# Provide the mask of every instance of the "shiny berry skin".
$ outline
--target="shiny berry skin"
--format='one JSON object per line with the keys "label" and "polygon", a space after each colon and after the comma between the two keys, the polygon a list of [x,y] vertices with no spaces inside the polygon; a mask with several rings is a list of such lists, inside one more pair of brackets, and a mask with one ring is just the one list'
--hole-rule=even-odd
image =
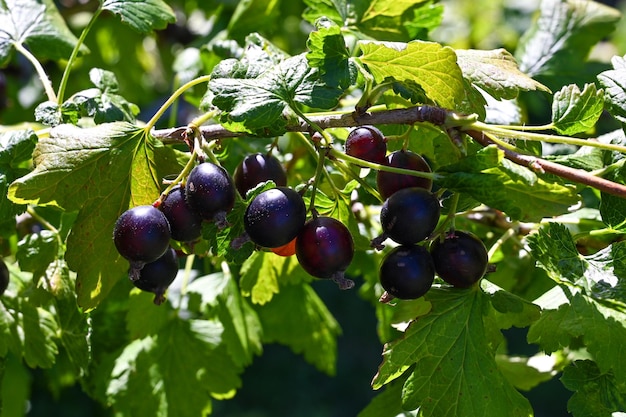
{"label": "shiny berry skin", "polygon": [[251,240],[258,245],[269,248],[276,248],[287,244],[297,236],[306,221],[306,207],[301,195],[292,189],[285,187],[277,187],[258,194],[249,204],[244,215],[244,228]]}
{"label": "shiny berry skin", "polygon": [[443,240],[438,239],[432,242],[430,250],[434,262],[437,275],[450,284],[459,288],[469,288],[482,278],[486,272],[488,267],[488,253],[482,241],[471,233],[460,231],[456,231],[447,234]]}
{"label": "shiny berry skin", "polygon": [[178,262],[175,250],[169,247],[164,254],[157,260],[146,264],[140,271],[138,279],[132,282],[134,286],[144,291],[155,293],[154,303],[160,305],[165,299],[164,294],[177,275],[178,271]]}
{"label": "shiny berry skin", "polygon": [[346,154],[370,162],[381,164],[385,164],[387,160],[386,157],[387,150],[386,139],[380,130],[375,127],[370,125],[366,125],[351,130],[345,142],[345,148]]}
{"label": "shiny berry skin", "polygon": [[186,191],[187,200],[190,207],[198,213],[200,217],[206,220],[214,220],[217,215],[223,216],[231,210],[234,205],[236,192],[233,181],[229,174],[221,167],[209,162],[205,162],[194,167],[187,178]]}
{"label": "shiny berry skin", "polygon": [[[423,188],[430,191],[432,187],[432,179],[422,178],[406,174],[400,174],[381,171],[377,171],[377,187],[383,199],[387,199],[394,193],[399,190],[404,188],[417,187]],[[422,156],[408,150],[399,150],[388,155],[386,165],[393,167],[423,172],[431,172],[430,166]]]}
{"label": "shiny berry skin", "polygon": [[433,284],[435,272],[434,263],[428,250],[418,245],[402,245],[395,248],[385,256],[380,266],[380,283],[389,295],[401,299],[416,299],[426,294]]}
{"label": "shiny berry skin", "polygon": [[439,201],[434,194],[422,188],[413,187],[400,190],[391,195],[384,203],[381,209],[380,216],[380,221],[383,229],[383,233],[396,242],[402,244],[415,244],[427,238],[435,229],[439,220],[441,208]]}
{"label": "shiny berry skin", "polygon": [[278,186],[284,186],[288,183],[286,173],[280,162],[275,156],[261,153],[256,153],[245,157],[235,170],[233,177],[235,185],[241,196],[245,197],[247,192],[261,183],[271,180]]}
{"label": "shiny berry skin", "polygon": [[298,235],[296,242],[296,255],[300,264],[306,272],[315,277],[325,279],[335,278],[338,273],[343,273],[349,266],[354,255],[354,246],[352,237],[347,227],[333,217],[314,217],[306,223]]}
{"label": "shiny berry skin", "polygon": [[197,240],[201,235],[201,231],[202,219],[197,212],[192,209],[187,202],[185,194],[185,188],[180,186],[176,186],[164,197],[159,209],[164,213],[170,225],[171,235],[172,239],[179,241],[186,242]]}
{"label": "shiny berry skin", "polygon": [[5,263],[3,259],[0,258],[0,296],[4,294],[4,293],[8,287],[10,280],[10,274],[8,268]]}
{"label": "shiny berry skin", "polygon": [[158,209],[150,205],[142,205],[130,209],[126,211],[118,218],[114,227],[113,237],[115,245],[120,255],[129,260],[134,267],[141,268],[143,264],[157,260],[168,248],[171,235],[169,224],[164,214]]}

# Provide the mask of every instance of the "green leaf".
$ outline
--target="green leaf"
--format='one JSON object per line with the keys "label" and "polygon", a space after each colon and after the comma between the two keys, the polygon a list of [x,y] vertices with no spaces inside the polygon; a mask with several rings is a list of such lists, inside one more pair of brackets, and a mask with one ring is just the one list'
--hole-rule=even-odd
{"label": "green leaf", "polygon": [[[26,45],[35,56],[40,58],[59,59],[67,58],[71,53],[77,41],[75,37],[66,25],[53,0],[5,0],[0,3],[0,46],[0,65],[5,65],[9,60],[15,45]],[[81,52],[87,52],[87,48],[82,47]]]}
{"label": "green leaf", "polygon": [[148,33],[156,29],[162,29],[166,27],[168,23],[172,23],[176,21],[176,16],[170,6],[162,0],[105,0],[102,6],[102,10],[107,10],[119,16],[122,22],[126,23],[135,30],[141,33]]}
{"label": "green leaf", "polygon": [[[431,3],[426,0],[397,0],[391,2],[387,0],[371,0],[367,8],[360,17],[356,25],[359,30],[371,38],[388,41],[408,41],[414,39],[424,26],[431,27],[437,24],[429,22],[425,25],[423,21],[420,25],[420,9],[425,5],[422,3]],[[436,14],[435,19],[439,18]]]}
{"label": "green leaf", "polygon": [[499,369],[508,381],[519,390],[528,391],[534,388],[544,382],[551,380],[556,372],[551,366],[549,369],[539,369],[531,364],[538,362],[548,362],[552,359],[548,356],[540,354],[530,358],[524,357],[501,355],[496,355],[496,360]]}
{"label": "green leaf", "polygon": [[356,417],[408,417],[410,414],[404,414],[401,401],[402,389],[404,382],[401,378],[400,380],[396,380],[386,386],[383,392],[376,395],[370,402]]}
{"label": "green leaf", "polygon": [[382,363],[373,381],[373,387],[377,389],[408,372],[408,378],[403,387],[403,408],[410,411],[420,407],[420,415],[441,417],[466,415],[479,416],[530,416],[532,412],[529,402],[515,390],[498,370],[495,358],[495,347],[488,342],[487,334],[492,331],[482,319],[489,309],[489,300],[481,291],[432,288],[425,297],[433,306],[429,313],[412,322],[402,338],[385,345]]}
{"label": "green leaf", "polygon": [[219,322],[210,320],[186,319],[175,317],[155,335],[136,340],[126,346],[113,365],[106,393],[108,399],[117,411],[130,415],[174,415],[182,417],[193,417],[207,414],[211,409],[211,397],[230,397],[241,382],[238,374],[241,370],[230,359],[221,342],[223,328]]}
{"label": "green leaf", "polygon": [[601,73],[597,76],[599,83],[604,89],[604,98],[608,109],[611,114],[623,123],[626,123],[626,57],[612,57],[613,70],[608,70]]}
{"label": "green leaf", "polygon": [[461,69],[463,76],[470,80],[472,84],[479,87],[492,96],[497,99],[512,99],[517,97],[520,91],[549,91],[549,89],[520,71],[514,57],[507,51],[503,49],[498,49],[489,51],[475,50],[456,50],[456,54],[458,58],[458,64]]}
{"label": "green leaf", "polygon": [[320,370],[332,376],[335,372],[337,353],[337,337],[340,332],[340,327],[321,299],[317,295],[310,285],[304,283],[300,285],[289,285],[281,287],[281,291],[273,296],[272,301],[260,306],[255,306],[263,328],[263,343],[279,343],[287,345],[297,354],[302,354],[306,360]]}
{"label": "green leaf", "polygon": [[48,267],[57,257],[59,250],[59,239],[57,234],[46,230],[44,230],[39,233],[27,235],[18,243],[18,249],[16,254],[16,258],[22,271],[32,272],[34,280],[44,276]]}
{"label": "green leaf", "polygon": [[578,360],[571,363],[563,370],[563,374],[561,380],[564,386],[568,389],[575,392],[568,402],[568,411],[575,417],[602,417],[611,415],[616,416],[614,412],[626,410],[626,396],[622,387],[616,383],[615,378],[610,374],[603,374],[595,363],[589,360]]}
{"label": "green leaf", "polygon": [[496,209],[503,211],[513,219],[528,221],[537,221],[545,217],[559,215],[567,212],[570,207],[578,202],[579,197],[574,187],[564,185],[554,182],[548,182],[529,169],[513,163],[503,158],[503,152],[491,146],[482,149],[475,154],[465,158],[458,163],[442,167],[437,171],[445,174],[438,182],[443,187],[459,192],[468,194],[476,200]]}
{"label": "green leaf", "polygon": [[528,242],[532,255],[537,261],[539,266],[548,272],[549,276],[557,282],[565,282],[575,285],[584,290],[585,294],[597,300],[617,304],[626,307],[626,271],[623,265],[626,260],[626,242],[616,242],[593,254],[586,256],[580,254],[570,233],[565,226],[559,223],[549,223],[539,229],[538,233],[529,236]]}
{"label": "green leaf", "polygon": [[[34,149],[37,142],[37,137],[32,130],[18,130],[0,133],[0,195],[7,196],[9,186],[13,181],[27,172],[27,168],[23,167],[31,158]],[[6,229],[10,231],[15,229],[15,216],[24,211],[25,206],[15,204],[6,198],[0,198],[0,234],[5,227],[2,225],[6,223]]]}
{"label": "green leaf", "polygon": [[252,32],[265,32],[274,30],[281,12],[280,7],[280,2],[263,0],[243,0],[238,2],[236,7],[230,18],[227,29],[230,38],[235,40],[242,39]]}
{"label": "green leaf", "polygon": [[540,307],[510,292],[506,291],[487,280],[483,280],[481,285],[484,291],[490,298],[491,305],[494,309],[494,318],[499,329],[507,329],[513,326],[521,328],[527,327],[536,321],[540,318]]}
{"label": "green leaf", "polygon": [[427,97],[436,104],[444,108],[455,109],[461,106],[466,97],[465,89],[461,70],[457,64],[457,58],[454,50],[434,42],[414,41],[407,43],[379,42],[374,41],[359,41],[362,54],[359,58],[362,63],[366,65],[377,83],[381,83],[390,79],[400,82],[413,82],[418,84],[424,91]]}
{"label": "green leaf", "polygon": [[528,31],[523,36],[516,52],[521,71],[532,77],[539,75],[548,75],[556,78],[556,82],[560,85],[568,84],[564,79],[574,79],[578,78],[589,53],[593,46],[611,33],[620,17],[619,11],[594,1],[577,1],[543,0],[541,4],[540,15]]}
{"label": "green leaf", "polygon": [[626,313],[615,309],[582,294],[578,293],[569,296],[569,303],[565,303],[555,310],[544,310],[541,318],[529,328],[528,337],[528,342],[539,344],[543,350],[549,353],[570,345],[579,346],[580,342],[584,343],[587,351],[597,363],[601,373],[612,373],[617,384],[626,384],[626,365],[617,352],[621,352],[626,342]]}
{"label": "green leaf", "polygon": [[282,285],[289,283],[294,284],[301,282],[309,282],[311,279],[299,265],[295,256],[287,257],[282,257],[271,252],[255,251],[242,266],[241,271],[241,278],[240,285],[243,295],[250,296],[253,304],[258,304],[262,305],[272,300],[275,294],[279,292]]}
{"label": "green leaf", "polygon": [[66,259],[71,269],[77,272],[77,290],[79,305],[86,310],[95,307],[119,279],[125,275],[128,268],[128,262],[119,256],[112,241],[111,234],[117,217],[129,207],[152,203],[160,194],[162,177],[181,171],[183,164],[175,150],[163,146],[142,129],[126,123],[114,123],[86,129],[68,125],[62,125],[51,130],[50,136],[40,140],[34,154],[35,170],[11,184],[8,197],[16,203],[57,206],[67,211],[80,210],[68,238]]}
{"label": "green leaf", "polygon": [[340,88],[345,89],[354,83],[356,78],[355,70],[349,60],[350,54],[346,47],[344,38],[339,27],[332,22],[326,19],[320,19],[316,24],[316,30],[311,32],[307,41],[307,46],[309,50],[306,56],[310,66],[314,68],[319,68],[321,78],[327,85]]}
{"label": "green leaf", "polygon": [[601,114],[604,108],[603,91],[596,89],[595,84],[586,84],[581,92],[578,86],[572,84],[564,87],[561,90],[554,94],[552,108],[552,123],[556,131],[562,135],[572,135],[592,129],[595,125]]}
{"label": "green leaf", "polygon": [[86,116],[93,117],[96,124],[120,121],[135,122],[135,116],[139,113],[139,108],[134,104],[129,102],[122,96],[117,94],[118,88],[118,84],[115,76],[112,72],[96,68],[92,68],[89,73],[91,81],[96,87],[79,92],[73,95],[69,102],[80,110]]}
{"label": "green leaf", "polygon": [[214,95],[213,104],[224,112],[223,120],[239,126],[242,131],[253,132],[262,130],[266,135],[272,132],[280,132],[286,121],[283,117],[283,112],[288,108],[295,109],[301,105],[322,109],[331,109],[336,106],[342,91],[323,82],[317,69],[309,67],[305,53],[284,60],[259,74],[255,74],[257,69],[243,61],[239,62],[231,60],[222,61],[213,71],[209,88]]}
{"label": "green leaf", "polygon": [[303,13],[303,18],[313,25],[319,18],[327,18],[333,21],[339,26],[347,25],[349,20],[356,21],[357,17],[355,7],[347,0],[303,0],[307,7]]}

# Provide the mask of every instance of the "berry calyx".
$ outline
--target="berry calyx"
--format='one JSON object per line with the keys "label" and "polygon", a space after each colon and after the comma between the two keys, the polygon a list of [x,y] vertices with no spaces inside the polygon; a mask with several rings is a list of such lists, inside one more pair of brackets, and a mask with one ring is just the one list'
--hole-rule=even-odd
{"label": "berry calyx", "polygon": [[372,245],[380,250],[380,245],[387,236],[399,244],[415,244],[427,238],[435,229],[439,220],[441,208],[439,201],[434,194],[422,188],[413,187],[400,190],[391,195],[384,203],[381,209],[380,218],[383,234],[372,241]]}
{"label": "berry calyx", "polygon": [[[114,227],[113,236],[114,243],[119,253],[131,263],[131,270],[140,270],[144,264],[157,260],[168,249],[171,236],[169,224],[164,214],[158,209],[150,205],[141,205],[127,210],[118,218]],[[131,279],[137,276],[131,272]]]}
{"label": "berry calyx", "polygon": [[170,225],[171,235],[172,239],[183,242],[190,242],[198,239],[201,235],[201,231],[202,219],[198,213],[191,208],[187,202],[185,192],[185,188],[178,185],[171,190],[163,199],[160,209],[164,214]]}
{"label": "berry calyx", "polygon": [[155,293],[154,302],[156,305],[160,305],[165,299],[164,295],[170,285],[174,280],[178,272],[178,263],[175,249],[169,248],[160,258],[155,261],[146,264],[140,271],[138,279],[133,281],[134,286],[144,291]]}
{"label": "berry calyx", "polygon": [[[400,174],[382,171],[377,171],[377,188],[383,199],[389,198],[392,194],[401,189],[413,187],[423,188],[430,191],[432,187],[432,179],[419,177],[406,174]],[[431,173],[430,166],[423,157],[409,150],[401,150],[390,153],[387,157],[386,165],[393,167],[406,169],[421,172]]]}
{"label": "berry calyx", "polygon": [[433,261],[428,250],[418,245],[402,245],[395,248],[385,256],[381,264],[379,273],[380,283],[386,292],[381,298],[381,302],[387,302],[391,299],[395,298],[404,299],[416,299],[426,294],[431,287],[434,281],[435,269]]}
{"label": "berry calyx", "polygon": [[474,235],[468,232],[460,231],[453,231],[445,236],[443,240],[438,239],[432,242],[430,252],[434,262],[436,272],[438,276],[448,283],[459,288],[469,288],[481,279],[487,271],[488,265],[488,253],[482,241]]}
{"label": "berry calyx", "polygon": [[344,278],[344,272],[352,261],[354,254],[354,245],[352,237],[347,227],[334,218],[319,216],[309,220],[301,230],[296,239],[296,255],[300,264],[306,272],[315,277],[323,279],[333,279],[342,290],[350,288],[355,285],[351,280]]}
{"label": "berry calyx", "polygon": [[300,194],[292,189],[285,187],[278,187],[264,191],[256,196],[247,207],[244,217],[244,228],[250,239],[259,246],[270,248],[276,248],[287,244],[297,236],[306,221],[306,206]]}
{"label": "berry calyx", "polygon": [[235,185],[241,196],[245,197],[247,192],[261,183],[271,180],[278,186],[284,186],[288,183],[286,173],[280,162],[275,156],[261,153],[256,153],[251,155],[246,156],[236,168],[233,177]]}
{"label": "berry calyx", "polygon": [[374,126],[368,125],[364,125],[356,128],[350,131],[345,143],[345,148],[346,154],[363,160],[375,163],[384,164],[387,162],[386,155],[387,150],[386,139],[382,132]]}
{"label": "berry calyx", "polygon": [[225,227],[225,216],[234,206],[236,191],[232,179],[226,171],[221,167],[209,162],[204,162],[193,168],[188,177],[185,190],[187,200],[191,208],[197,212],[204,220],[215,221],[218,223],[218,227]]}

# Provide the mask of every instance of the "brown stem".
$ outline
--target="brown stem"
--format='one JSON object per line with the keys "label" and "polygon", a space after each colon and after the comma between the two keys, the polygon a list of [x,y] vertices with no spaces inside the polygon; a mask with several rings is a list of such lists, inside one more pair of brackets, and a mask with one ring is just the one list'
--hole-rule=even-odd
{"label": "brown stem", "polygon": [[521,154],[497,145],[481,132],[467,129],[466,133],[483,146],[496,145],[503,151],[506,158],[519,165],[525,166],[537,171],[544,171],[572,181],[578,183],[590,186],[606,193],[620,197],[626,198],[626,186],[590,174],[583,170],[568,167],[534,156]]}
{"label": "brown stem", "polygon": [[[353,127],[368,124],[378,125],[391,124],[412,124],[418,122],[426,122],[440,126],[445,123],[450,112],[442,108],[431,106],[415,106],[417,107],[394,109],[377,112],[359,114],[355,113],[315,116],[308,117],[310,121],[323,129],[339,127]],[[229,131],[219,124],[206,125],[199,128],[205,140],[221,138],[229,138],[243,136],[249,136],[249,134]],[[178,127],[174,128],[155,130],[151,133],[155,138],[165,143],[178,143],[182,141],[187,127]],[[299,124],[286,125],[286,132],[310,132],[310,125],[302,120]]]}

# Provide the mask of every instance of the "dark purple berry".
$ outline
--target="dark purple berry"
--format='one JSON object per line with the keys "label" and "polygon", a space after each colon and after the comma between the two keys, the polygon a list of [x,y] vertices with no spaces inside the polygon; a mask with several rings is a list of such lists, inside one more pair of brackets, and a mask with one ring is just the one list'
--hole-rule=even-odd
{"label": "dark purple berry", "polygon": [[125,258],[130,261],[132,267],[139,269],[146,263],[154,261],[163,255],[169,246],[169,242],[171,236],[169,224],[164,214],[158,209],[150,205],[142,205],[130,209],[124,212],[117,220],[114,228],[113,237],[115,245],[119,253]]}
{"label": "dark purple berry", "polygon": [[263,192],[256,196],[247,207],[244,217],[244,224],[245,230],[252,241],[258,245],[269,248],[275,248],[285,245],[294,239],[302,228],[306,220],[306,206],[300,194],[288,187],[277,187]]}
{"label": "dark purple berry", "polygon": [[363,160],[375,163],[382,164],[386,164],[386,151],[387,153],[386,139],[380,130],[373,126],[367,125],[353,129],[348,135],[345,145],[346,154]]}
{"label": "dark purple berry", "polygon": [[427,238],[435,229],[439,220],[441,207],[439,202],[435,195],[428,191],[422,188],[413,187],[400,190],[393,194],[386,200],[381,209],[380,219],[384,235],[401,244],[415,244]]}
{"label": "dark purple berry", "polygon": [[[401,189],[413,187],[423,188],[430,191],[432,187],[432,180],[427,178],[423,178],[406,174],[400,174],[382,171],[377,171],[377,187],[383,199],[389,198],[392,194]],[[406,150],[399,150],[388,155],[386,165],[393,167],[422,172],[431,172],[430,167],[424,158],[413,152]]]}
{"label": "dark purple berry", "polygon": [[296,256],[303,269],[311,275],[318,278],[335,280],[342,289],[350,288],[355,284],[350,280],[345,279],[343,274],[350,264],[354,255],[354,246],[352,237],[346,226],[336,219],[328,217],[316,217],[306,222],[297,237],[296,244]]}
{"label": "dark purple berry", "polygon": [[10,279],[10,274],[8,268],[3,259],[0,259],[0,296],[4,294],[4,293],[8,287]]}
{"label": "dark purple berry", "polygon": [[416,299],[426,294],[433,284],[434,279],[435,269],[433,261],[428,250],[418,245],[403,245],[395,248],[385,256],[380,267],[380,283],[387,293],[387,297],[383,296],[386,301],[391,298],[408,299]]}
{"label": "dark purple berry", "polygon": [[221,167],[209,162],[205,162],[194,167],[188,177],[186,185],[186,194],[189,205],[194,210],[205,220],[225,220],[225,216],[234,206],[236,191],[232,179],[226,171]]}
{"label": "dark purple berry", "polygon": [[160,258],[155,261],[146,264],[139,273],[138,279],[132,282],[134,286],[144,291],[155,293],[154,303],[160,305],[165,299],[164,295],[166,291],[175,278],[178,272],[178,262],[175,250],[170,247]]}
{"label": "dark purple berry", "polygon": [[185,194],[185,188],[180,186],[176,186],[164,197],[160,209],[164,214],[170,225],[172,239],[184,242],[189,242],[198,239],[201,235],[201,231],[202,219],[198,213],[191,208],[187,202]]}
{"label": "dark purple berry", "polygon": [[488,253],[482,241],[471,233],[460,231],[456,231],[447,234],[443,240],[436,240],[432,242],[430,249],[431,255],[434,261],[435,268],[437,275],[450,284],[456,287],[463,288],[469,288],[483,277],[487,270],[488,266]]}
{"label": "dark purple berry", "polygon": [[241,196],[245,197],[247,192],[261,183],[271,180],[278,186],[284,186],[288,183],[286,173],[280,162],[275,156],[261,153],[256,153],[245,157],[237,167],[233,176],[235,185]]}

